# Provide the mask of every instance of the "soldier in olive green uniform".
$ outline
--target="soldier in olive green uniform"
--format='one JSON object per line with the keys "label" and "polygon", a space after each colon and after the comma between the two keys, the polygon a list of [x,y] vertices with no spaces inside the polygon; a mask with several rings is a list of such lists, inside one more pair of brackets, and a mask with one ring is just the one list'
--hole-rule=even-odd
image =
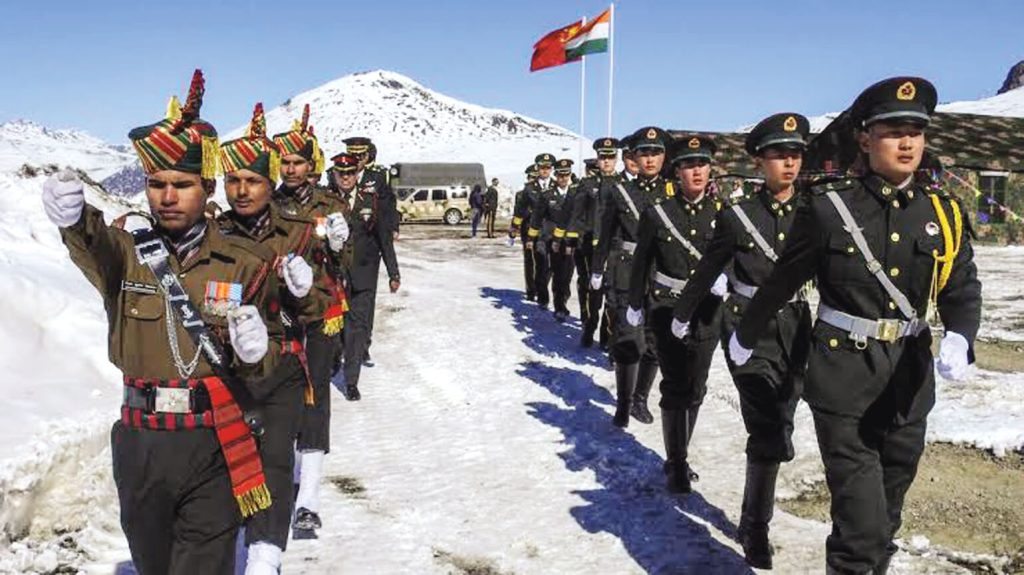
{"label": "soldier in olive green uniform", "polygon": [[[820,300],[813,329],[803,397],[811,408],[831,499],[832,531],[826,542],[826,572],[884,575],[897,548],[893,539],[901,525],[904,498],[913,481],[925,444],[926,418],[935,402],[935,371],[949,380],[966,378],[981,315],[981,290],[962,207],[928,177],[917,173],[925,150],[925,132],[938,97],[933,84],[920,78],[896,76],[867,88],[849,110],[867,174],[814,186],[802,198],[784,250],[771,273],[751,300],[729,343],[729,358],[739,367],[750,361],[761,335],[779,311],[809,279],[815,278]],[[930,307],[936,310],[945,330],[936,364],[931,351]]]}
{"label": "soldier in olive green uniform", "polygon": [[323,189],[308,184],[305,177],[309,171],[322,171],[324,167],[315,164],[323,158],[318,143],[309,126],[309,108],[307,104],[301,120],[296,122],[292,130],[275,135],[273,139],[281,155],[280,172],[282,182],[272,197],[284,215],[302,217],[315,222],[316,250],[314,256],[315,264],[327,267],[328,273],[320,275],[318,288],[332,295],[333,301],[328,314],[321,320],[312,319],[305,327],[305,348],[314,397],[304,410],[297,443],[300,460],[300,485],[296,503],[295,529],[307,533],[320,527],[319,508],[319,483],[324,457],[330,450],[330,382],[340,342],[339,337],[346,298],[342,281],[343,271],[337,268],[332,254],[341,252],[348,234],[343,203]]}
{"label": "soldier in olive green uniform", "polygon": [[269,250],[249,240],[225,236],[203,216],[205,204],[214,189],[217,166],[217,137],[213,127],[198,117],[204,88],[201,74],[197,69],[184,109],[173,99],[166,120],[132,130],[129,135],[147,175],[147,196],[156,225],[140,214],[118,220],[123,229],[106,226],[102,212],[84,203],[83,185],[71,171],[61,173],[45,183],[43,199],[47,215],[59,228],[72,259],[102,296],[109,324],[109,360],[124,373],[124,405],[111,435],[114,476],[121,508],[121,525],[127,537],[136,571],[141,574],[233,573],[235,540],[241,519],[268,507],[271,503],[255,441],[250,433],[252,399],[247,384],[258,390],[259,382],[272,373],[279,359],[282,328],[277,314],[279,293]]}
{"label": "soldier in olive green uniform", "polygon": [[247,575],[274,575],[280,566],[282,553],[287,543],[293,507],[294,445],[302,418],[303,398],[312,403],[314,399],[312,385],[306,369],[307,362],[303,346],[306,326],[323,321],[330,308],[337,304],[324,279],[330,249],[316,235],[316,222],[301,216],[284,213],[270,200],[278,174],[280,160],[277,147],[267,136],[262,104],[258,104],[246,136],[223,144],[220,150],[226,195],[232,209],[221,214],[217,221],[221,231],[228,235],[248,238],[269,248],[276,256],[275,271],[284,281],[280,283],[281,316],[285,327],[284,355],[275,378],[268,378],[269,386],[258,395],[263,408],[264,431],[259,445],[272,498],[278,503],[270,509],[257,515],[246,525],[246,541],[249,547]]}

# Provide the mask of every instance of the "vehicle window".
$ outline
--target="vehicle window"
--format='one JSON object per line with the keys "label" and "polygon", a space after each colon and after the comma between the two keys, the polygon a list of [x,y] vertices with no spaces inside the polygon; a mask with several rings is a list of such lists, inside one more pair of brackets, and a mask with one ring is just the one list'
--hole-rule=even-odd
{"label": "vehicle window", "polygon": [[434,189],[436,190],[432,190],[432,194],[431,199],[435,201],[442,201],[446,199],[446,190],[440,190]]}
{"label": "vehicle window", "polygon": [[468,193],[465,191],[456,191],[452,193],[452,198],[455,199],[464,199],[467,197]]}
{"label": "vehicle window", "polygon": [[413,189],[407,188],[400,188],[395,191],[399,200],[405,200],[413,191]]}
{"label": "vehicle window", "polygon": [[427,198],[428,191],[426,190],[421,190],[417,191],[413,198],[413,201],[425,201]]}

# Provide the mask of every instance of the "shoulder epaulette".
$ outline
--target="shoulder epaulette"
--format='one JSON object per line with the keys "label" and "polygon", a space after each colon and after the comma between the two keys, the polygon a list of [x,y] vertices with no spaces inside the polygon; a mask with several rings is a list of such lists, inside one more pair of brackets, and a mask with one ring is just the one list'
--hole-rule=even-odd
{"label": "shoulder epaulette", "polygon": [[665,185],[665,193],[666,197],[670,197],[670,198],[675,196],[675,191],[673,183],[671,181],[667,181]]}
{"label": "shoulder epaulette", "polygon": [[829,181],[820,181],[813,184],[810,189],[812,194],[819,195],[832,191],[838,192],[854,188],[857,184],[857,179],[847,177],[841,179]]}

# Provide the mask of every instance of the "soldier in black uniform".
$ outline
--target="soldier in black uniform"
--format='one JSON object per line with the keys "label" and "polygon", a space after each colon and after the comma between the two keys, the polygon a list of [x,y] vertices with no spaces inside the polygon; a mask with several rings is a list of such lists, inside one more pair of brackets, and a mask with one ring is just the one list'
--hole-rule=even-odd
{"label": "soldier in black uniform", "polygon": [[706,382],[713,353],[717,345],[720,326],[722,285],[718,294],[703,292],[694,314],[691,336],[683,340],[672,336],[671,327],[675,303],[707,249],[721,204],[709,191],[711,162],[717,146],[707,137],[696,136],[674,142],[671,148],[671,164],[678,182],[666,182],[665,194],[656,196],[642,214],[639,225],[639,234],[631,275],[627,322],[637,328],[643,323],[644,309],[648,310],[648,324],[653,332],[662,379],[660,384],[663,434],[666,448],[666,469],[669,491],[687,494],[691,489],[691,471],[687,462],[688,444],[692,437],[699,409],[706,391]]}
{"label": "soldier in black uniform", "polygon": [[[595,251],[590,288],[596,290],[607,287],[605,309],[612,327],[610,356],[615,366],[617,403],[613,424],[621,428],[628,425],[635,389],[644,386],[649,390],[658,369],[657,359],[654,348],[643,328],[629,325],[626,317],[633,259],[639,232],[637,227],[642,213],[654,199],[666,195],[667,183],[660,175],[670,136],[660,128],[648,127],[638,131],[628,138],[631,144],[630,157],[640,157],[638,177],[632,180],[608,180],[601,189],[595,217]],[[642,400],[646,404],[646,390]]]}
{"label": "soldier in black uniform", "polygon": [[375,299],[380,262],[384,261],[389,279],[389,288],[392,294],[400,288],[400,274],[390,231],[387,226],[378,198],[376,190],[371,184],[360,188],[357,184],[359,176],[359,159],[353,155],[344,153],[332,157],[332,176],[335,180],[335,188],[349,208],[350,237],[343,257],[348,275],[347,282],[349,308],[344,331],[344,370],[346,385],[346,398],[351,401],[359,400],[361,396],[358,386],[360,374],[370,337],[372,312]]}
{"label": "soldier in black uniform", "polygon": [[[345,139],[346,152],[359,159],[359,165],[356,184],[362,193],[372,192],[375,196],[374,209],[379,211],[379,220],[383,228],[391,235],[392,243],[398,240],[399,235],[400,217],[397,207],[397,199],[390,186],[389,171],[375,164],[377,148],[370,138],[358,136]],[[373,327],[375,322],[377,280],[374,280],[374,288],[372,294],[372,300],[369,305],[369,332],[364,356],[361,361],[369,368],[374,365],[370,355],[370,348],[372,344]]]}
{"label": "soldier in black uniform", "polygon": [[[793,223],[797,201],[795,184],[800,171],[809,124],[805,116],[784,112],[764,119],[747,135],[745,147],[765,176],[765,184],[751,196],[738,198],[731,206],[719,213],[714,237],[676,304],[672,332],[683,337],[689,334],[692,316],[699,315],[699,307],[714,283],[721,283],[723,270],[730,269],[730,295],[723,314],[722,344],[726,345],[750,300],[771,272]],[[800,396],[809,345],[811,319],[809,307],[802,290],[772,318],[762,332],[752,359],[742,367],[728,363],[740,397],[741,413],[748,433],[746,481],[738,534],[748,563],[757,568],[772,569],[772,551],[768,538],[768,526],[773,514],[776,479],[780,462],[791,461],[795,453],[791,441],[795,408]]]}
{"label": "soldier in black uniform", "polygon": [[525,169],[526,181],[523,189],[517,192],[514,199],[513,217],[508,233],[510,245],[518,235],[522,244],[525,291],[527,301],[535,301],[536,297],[534,252],[528,245],[529,241],[527,235],[534,197],[532,185],[538,176],[536,164],[532,164]]}
{"label": "soldier in black uniform", "polygon": [[578,234],[566,235],[572,215],[574,197],[578,189],[571,181],[573,160],[561,159],[555,163],[555,184],[539,193],[533,209],[528,236],[534,243],[534,250],[538,262],[537,289],[539,294],[546,296],[548,279],[546,275],[550,272],[554,309],[554,316],[557,322],[564,322],[569,315],[567,304],[570,293],[573,268],[573,254],[578,243]]}
{"label": "soldier in black uniform", "polygon": [[594,253],[594,220],[601,188],[605,179],[615,179],[615,168],[620,144],[618,139],[607,137],[596,140],[593,146],[599,157],[587,160],[587,176],[581,180],[574,198],[572,219],[568,233],[578,237],[578,248],[574,253],[577,277],[577,294],[580,306],[580,318],[583,328],[581,345],[586,348],[592,347],[594,340],[594,336],[599,324],[604,293],[600,289],[590,290],[590,279],[592,275]]}
{"label": "soldier in black uniform", "polygon": [[529,214],[529,219],[525,220],[527,231],[524,247],[531,252],[531,261],[533,265],[533,274],[534,278],[533,289],[538,305],[546,310],[550,302],[550,294],[549,287],[550,279],[549,258],[536,249],[535,236],[531,236],[529,230],[542,193],[554,185],[552,174],[555,159],[553,155],[546,153],[536,155],[534,164],[537,169],[537,178],[527,184],[523,194]]}
{"label": "soldier in black uniform", "polygon": [[927,313],[934,304],[945,329],[937,366],[940,374],[949,379],[963,378],[973,357],[972,344],[980,323],[981,293],[969,237],[960,205],[928,179],[915,177],[925,149],[924,131],[938,98],[934,86],[925,79],[898,76],[866,88],[849,110],[867,171],[863,176],[813,186],[798,208],[790,237],[775,268],[749,304],[728,348],[731,360],[741,367],[748,361],[765,328],[804,283],[815,277],[821,300],[811,340],[804,397],[811,408],[831,496],[832,532],[826,543],[828,573],[885,573],[896,549],[893,538],[900,526],[904,497],[913,480],[924,445],[927,415],[935,402],[934,366]]}

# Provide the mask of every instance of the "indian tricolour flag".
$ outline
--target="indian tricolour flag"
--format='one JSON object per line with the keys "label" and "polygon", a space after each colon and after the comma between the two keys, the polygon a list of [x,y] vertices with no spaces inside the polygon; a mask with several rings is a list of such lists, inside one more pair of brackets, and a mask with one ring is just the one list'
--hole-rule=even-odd
{"label": "indian tricolour flag", "polygon": [[589,54],[607,52],[609,43],[611,19],[611,8],[601,14],[595,19],[587,23],[571,38],[565,44],[565,57],[568,62]]}

